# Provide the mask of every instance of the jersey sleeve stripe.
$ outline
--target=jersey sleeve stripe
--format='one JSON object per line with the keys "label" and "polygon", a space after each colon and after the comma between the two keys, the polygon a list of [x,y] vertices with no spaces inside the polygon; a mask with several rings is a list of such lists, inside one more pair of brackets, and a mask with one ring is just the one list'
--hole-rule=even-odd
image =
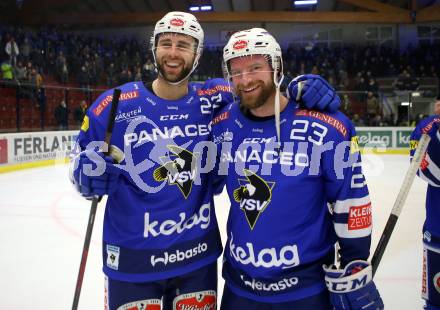
{"label": "jersey sleeve stripe", "polygon": [[334,226],[336,234],[339,238],[356,238],[367,237],[371,235],[372,230],[372,226],[370,224],[368,227],[361,229],[351,229],[350,227],[350,223],[343,223],[345,224],[338,223],[334,223]]}
{"label": "jersey sleeve stripe", "polygon": [[361,206],[366,205],[370,203],[370,199],[369,195],[368,195],[361,198],[355,198],[343,200],[337,200],[333,207],[333,212],[338,214],[345,213],[349,213],[350,208],[354,206]]}
{"label": "jersey sleeve stripe", "polygon": [[426,154],[420,168],[419,169],[418,174],[422,179],[426,181],[431,185],[436,187],[440,187],[440,169],[436,164],[431,158],[427,152]]}
{"label": "jersey sleeve stripe", "polygon": [[431,173],[436,179],[436,181],[440,182],[440,169],[437,165],[431,158],[428,153],[426,156],[426,159],[428,163],[428,169]]}

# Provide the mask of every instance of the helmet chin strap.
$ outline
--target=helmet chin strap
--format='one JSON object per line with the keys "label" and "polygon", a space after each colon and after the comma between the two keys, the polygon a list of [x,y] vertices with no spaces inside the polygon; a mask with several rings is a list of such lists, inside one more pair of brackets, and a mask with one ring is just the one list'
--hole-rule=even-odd
{"label": "helmet chin strap", "polygon": [[280,126],[280,87],[282,82],[284,78],[284,75],[282,75],[278,82],[277,79],[277,70],[274,70],[274,83],[276,87],[275,102],[274,113],[275,111],[275,122],[277,138],[278,147],[280,148],[281,147]]}

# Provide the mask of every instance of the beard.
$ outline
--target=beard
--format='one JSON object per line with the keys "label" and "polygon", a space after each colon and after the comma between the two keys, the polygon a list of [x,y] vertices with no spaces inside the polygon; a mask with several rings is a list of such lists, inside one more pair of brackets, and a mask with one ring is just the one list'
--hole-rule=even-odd
{"label": "beard", "polygon": [[157,63],[157,67],[158,71],[163,78],[167,81],[173,83],[175,83],[181,81],[190,73],[192,68],[185,64],[184,64],[183,68],[179,73],[175,74],[170,74],[166,72],[163,68],[163,67],[162,63]]}
{"label": "beard", "polygon": [[250,110],[258,108],[264,105],[271,96],[275,94],[276,90],[274,85],[273,83],[267,84],[261,82],[259,91],[254,94],[250,95],[248,95],[242,91],[238,91],[238,96],[240,100],[240,105],[241,105],[246,109]]}

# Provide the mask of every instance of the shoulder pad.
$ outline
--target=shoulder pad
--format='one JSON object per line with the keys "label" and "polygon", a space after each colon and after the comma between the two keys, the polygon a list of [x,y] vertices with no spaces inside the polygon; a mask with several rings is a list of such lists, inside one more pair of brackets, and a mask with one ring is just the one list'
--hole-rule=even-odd
{"label": "shoulder pad", "polygon": [[351,129],[351,123],[345,115],[339,112],[332,113],[328,113],[319,111],[302,109],[295,110],[295,115],[300,116],[304,116],[304,117],[316,119],[321,121],[321,123],[329,125],[326,127],[332,127],[342,135],[345,139],[349,138],[352,134]]}
{"label": "shoulder pad", "polygon": [[[90,110],[95,116],[99,116],[107,107],[111,102],[113,97],[113,93],[114,89],[109,89],[99,96],[97,100],[93,104]],[[120,101],[125,101],[135,99],[139,97],[139,89],[138,82],[130,82],[115,88],[121,89]]]}
{"label": "shoulder pad", "polygon": [[420,128],[421,132],[426,132],[430,130],[434,124],[435,123],[440,123],[440,116],[436,115],[431,115],[421,120],[417,126],[417,128]]}
{"label": "shoulder pad", "polygon": [[200,96],[207,95],[212,95],[220,92],[224,92],[231,93],[231,88],[229,84],[226,80],[220,78],[216,78],[214,79],[210,79],[205,82],[198,91],[198,95]]}

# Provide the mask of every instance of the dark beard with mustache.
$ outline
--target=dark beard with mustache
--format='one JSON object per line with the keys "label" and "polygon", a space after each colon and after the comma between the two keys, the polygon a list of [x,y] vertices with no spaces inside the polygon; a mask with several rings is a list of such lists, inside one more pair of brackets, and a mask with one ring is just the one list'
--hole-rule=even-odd
{"label": "dark beard with mustache", "polygon": [[192,69],[185,65],[182,71],[177,76],[173,78],[169,75],[163,70],[163,66],[161,64],[157,63],[157,68],[161,76],[167,81],[173,83],[178,82],[182,80],[190,73],[191,70]]}
{"label": "dark beard with mustache", "polygon": [[253,96],[255,97],[250,98],[248,97],[242,96],[242,91],[239,91],[238,96],[240,99],[240,104],[244,108],[248,110],[250,110],[258,108],[264,105],[268,99],[268,98],[274,94],[275,94],[275,88],[273,84],[273,83],[269,85],[263,84],[263,85],[261,89],[260,94],[258,97]]}

